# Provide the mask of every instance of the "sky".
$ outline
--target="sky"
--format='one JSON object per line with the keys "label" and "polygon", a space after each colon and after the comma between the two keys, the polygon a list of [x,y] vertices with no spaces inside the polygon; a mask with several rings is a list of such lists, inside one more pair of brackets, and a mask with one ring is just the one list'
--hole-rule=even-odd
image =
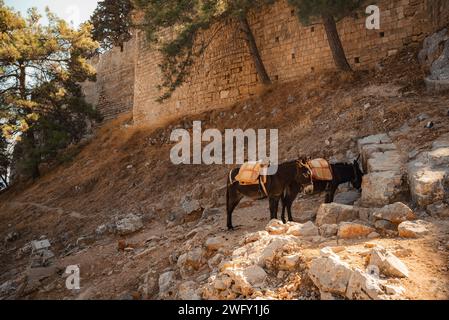
{"label": "sky", "polygon": [[[71,23],[76,27],[81,23],[88,20],[96,7],[98,0],[24,0],[4,0],[5,4],[10,7],[12,7],[16,10],[20,11],[24,16],[28,8],[35,7],[45,16],[45,8],[48,6],[52,12],[56,14],[59,17]],[[44,18],[43,21],[45,23]]]}

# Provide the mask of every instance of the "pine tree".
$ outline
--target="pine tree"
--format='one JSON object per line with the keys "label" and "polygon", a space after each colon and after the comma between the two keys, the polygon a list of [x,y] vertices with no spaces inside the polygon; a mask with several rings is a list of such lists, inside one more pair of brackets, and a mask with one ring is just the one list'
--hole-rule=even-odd
{"label": "pine tree", "polygon": [[[21,157],[27,164],[31,177],[39,177],[38,165],[52,152],[47,152],[48,142],[55,137],[61,137],[59,148],[77,138],[72,133],[79,129],[80,120],[95,114],[90,106],[84,103],[79,83],[88,80],[95,80],[95,71],[87,59],[99,46],[91,37],[91,25],[85,24],[77,30],[73,29],[64,21],[59,19],[47,10],[48,25],[43,26],[40,22],[41,18],[36,9],[29,9],[26,19],[9,8],[0,0],[0,111],[2,135],[4,138],[21,140],[24,152]],[[50,122],[58,126],[58,130],[45,130],[44,124]]]}
{"label": "pine tree", "polygon": [[346,57],[345,52],[340,39],[337,28],[336,21],[347,16],[359,7],[363,1],[361,0],[288,0],[291,5],[298,9],[297,12],[299,19],[305,24],[309,24],[312,19],[321,19],[324,26],[331,51],[337,68],[344,71],[350,71],[351,69]]}
{"label": "pine tree", "polygon": [[115,46],[120,47],[122,51],[124,43],[131,39],[132,17],[133,4],[132,4],[131,0],[103,0],[98,2],[98,5],[90,19],[90,21],[93,26],[92,35],[93,39],[99,42],[102,50],[109,50]]}
{"label": "pine tree", "polygon": [[[247,19],[248,12],[253,9],[257,10],[263,6],[273,4],[273,0],[190,0],[136,0],[136,6],[145,11],[145,18],[142,26],[147,33],[150,42],[158,43],[163,57],[161,66],[163,81],[159,88],[165,91],[158,101],[167,100],[179,86],[184,83],[196,58],[204,53],[213,38],[220,35],[220,29],[213,31],[210,39],[197,40],[200,32],[209,29],[216,21],[225,24],[230,23],[238,27],[244,38],[252,57],[261,83],[270,85],[271,81],[263,62],[252,31]],[[175,35],[173,39],[167,40],[159,34],[164,30],[175,30]]]}

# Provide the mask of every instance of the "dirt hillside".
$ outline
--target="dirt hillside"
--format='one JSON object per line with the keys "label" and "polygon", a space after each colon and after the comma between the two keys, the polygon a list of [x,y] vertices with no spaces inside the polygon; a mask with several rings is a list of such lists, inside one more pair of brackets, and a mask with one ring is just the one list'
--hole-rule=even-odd
{"label": "dirt hillside", "polygon": [[[269,222],[268,202],[244,200],[234,212],[235,231],[226,231],[224,198],[226,181],[230,166],[174,165],[170,162],[170,132],[177,127],[190,129],[193,120],[203,120],[203,130],[209,128],[279,128],[280,160],[295,159],[300,156],[325,157],[337,161],[348,161],[358,154],[357,143],[360,138],[387,132],[404,156],[430,150],[434,141],[449,132],[449,95],[429,95],[425,90],[422,72],[416,59],[417,51],[412,49],[386,61],[375,70],[352,75],[336,73],[312,74],[302,80],[280,86],[274,85],[260,96],[221,111],[208,112],[193,117],[180,119],[166,128],[156,129],[133,125],[131,115],[124,115],[99,127],[92,138],[71,161],[50,170],[39,180],[15,187],[0,196],[0,298],[110,299],[203,298],[242,298],[313,299],[324,298],[323,291],[307,270],[322,248],[333,247],[340,258],[354,267],[364,268],[365,251],[375,246],[382,246],[400,258],[410,271],[409,276],[394,282],[404,288],[401,299],[449,299],[449,219],[431,217],[423,210],[416,208],[410,198],[407,203],[419,218],[428,222],[430,232],[417,239],[404,239],[393,233],[373,239],[343,239],[336,237],[297,241],[291,252],[300,252],[304,265],[293,272],[266,267],[267,277],[261,290],[224,289],[218,294],[210,290],[221,261],[237,261],[235,250],[245,245],[248,234],[264,230]],[[30,240],[49,239],[55,257],[53,263],[38,274],[30,268]],[[293,213],[295,221],[306,222],[309,214],[313,222],[323,200],[322,196],[300,196],[294,204]],[[69,265],[79,265],[81,273],[81,289],[69,291],[65,287],[64,269]],[[117,222],[130,215],[141,218],[142,226],[130,234],[122,235],[113,229]],[[261,246],[264,239],[277,233],[271,230],[254,243]],[[209,238],[218,238],[221,244],[214,250],[213,241]],[[186,213],[185,206],[194,206],[190,213]],[[339,192],[349,191],[345,184]],[[425,128],[431,120],[434,127]],[[198,247],[201,258],[195,258]]]}

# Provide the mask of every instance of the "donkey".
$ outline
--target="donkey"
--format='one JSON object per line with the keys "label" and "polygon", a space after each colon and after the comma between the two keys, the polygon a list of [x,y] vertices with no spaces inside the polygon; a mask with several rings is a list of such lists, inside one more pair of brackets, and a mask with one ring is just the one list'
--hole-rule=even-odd
{"label": "donkey", "polygon": [[[363,174],[359,164],[359,157],[351,163],[342,163],[330,164],[333,175],[333,181],[321,181],[312,179],[313,184],[313,188],[306,188],[305,189],[307,194],[318,194],[326,190],[325,203],[330,203],[334,201],[335,193],[339,186],[344,183],[350,182],[354,188],[360,191],[361,189]],[[294,181],[286,187],[282,199],[281,197],[282,209],[282,220],[285,224],[285,210],[287,210],[289,221],[293,221],[291,211],[292,205],[299,193],[303,188]],[[307,192],[310,189],[310,192]]]}
{"label": "donkey", "polygon": [[226,198],[227,216],[227,226],[229,230],[233,230],[232,218],[232,214],[234,210],[239,203],[245,196],[255,200],[262,200],[268,198],[269,202],[270,215],[271,219],[277,219],[277,216],[279,201],[283,198],[286,187],[294,183],[303,188],[303,186],[312,186],[312,177],[310,171],[301,160],[297,160],[284,163],[279,165],[276,174],[267,176],[266,183],[266,193],[260,185],[240,185],[238,181],[235,180],[240,168],[236,168],[230,171],[227,186]]}

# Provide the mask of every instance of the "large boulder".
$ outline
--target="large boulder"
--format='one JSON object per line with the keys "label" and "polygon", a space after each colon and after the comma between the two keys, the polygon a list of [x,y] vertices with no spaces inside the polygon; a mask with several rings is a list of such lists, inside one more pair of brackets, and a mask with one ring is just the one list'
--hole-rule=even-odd
{"label": "large boulder", "polygon": [[182,277],[185,278],[192,274],[195,271],[200,269],[205,263],[204,253],[201,248],[195,248],[183,254],[178,258],[177,265],[179,267],[180,271]]}
{"label": "large boulder", "polygon": [[414,212],[406,205],[400,202],[396,202],[396,203],[389,205],[383,207],[374,211],[373,215],[376,220],[386,220],[397,225],[405,221],[411,220],[415,220],[416,216]]}
{"label": "large boulder", "polygon": [[398,225],[399,236],[403,238],[418,238],[427,235],[429,232],[429,225],[427,222],[420,220],[416,221],[407,221],[402,223]]}
{"label": "large boulder", "polygon": [[352,269],[347,263],[342,261],[336,254],[330,254],[328,257],[324,256],[314,259],[311,263],[309,270],[309,275],[314,284],[322,291],[341,296],[345,295],[348,284],[352,274]]}
{"label": "large boulder", "polygon": [[376,152],[372,153],[370,158],[367,163],[368,172],[382,172],[387,171],[400,172],[402,165],[402,160],[400,155],[398,151],[394,150],[392,151],[380,152]]}
{"label": "large boulder", "polygon": [[371,227],[364,224],[351,222],[344,222],[339,225],[338,233],[338,237],[344,239],[351,239],[362,238],[367,236],[373,232],[375,231],[375,229]]}
{"label": "large boulder", "polygon": [[352,206],[339,204],[335,203],[331,203],[329,204],[322,204],[319,208],[317,214],[316,223],[319,227],[325,224],[338,224],[341,222],[346,222],[356,220],[359,218],[359,213],[357,208]]}
{"label": "large boulder", "polygon": [[382,172],[376,172],[367,174],[363,177],[362,188],[362,194],[361,201],[362,205],[367,206],[380,207],[400,200],[403,198],[406,191],[406,184],[402,173],[394,171],[386,171]]}
{"label": "large boulder", "polygon": [[408,277],[409,273],[407,266],[398,258],[396,256],[389,252],[384,248],[376,247],[371,252],[370,256],[369,265],[379,267],[380,272],[387,276],[398,277]]}
{"label": "large boulder", "polygon": [[199,293],[198,286],[195,282],[191,281],[186,281],[188,282],[181,283],[178,288],[178,299],[183,300],[201,300],[201,297]]}
{"label": "large boulder", "polygon": [[281,221],[279,220],[274,219],[269,222],[270,223],[266,226],[265,230],[269,233],[274,235],[278,235],[286,233],[289,228],[289,226]]}
{"label": "large boulder", "polygon": [[160,275],[158,283],[159,285],[159,295],[162,299],[163,298],[173,297],[176,287],[176,277],[174,272],[173,271],[169,271]]}
{"label": "large boulder", "polygon": [[408,174],[411,194],[414,201],[417,205],[423,208],[434,203],[442,201],[449,198],[449,133],[448,135],[444,135],[434,141],[432,150],[422,153],[413,161],[408,164]]}
{"label": "large boulder", "polygon": [[313,222],[309,221],[304,224],[294,223],[289,223],[290,227],[288,229],[287,234],[292,235],[299,237],[312,237],[317,236],[319,235],[319,231],[318,229]]}
{"label": "large boulder", "polygon": [[242,267],[234,267],[228,268],[222,271],[222,272],[230,277],[233,282],[233,290],[238,293],[244,296],[250,296],[254,292],[255,288],[260,288],[263,284],[267,277],[267,275],[263,268],[256,265],[251,265],[251,266],[240,268]]}
{"label": "large boulder", "polygon": [[428,70],[430,74],[425,80],[428,90],[434,91],[449,90],[449,29],[446,28],[431,35],[424,40],[423,48],[419,54],[419,60],[424,67]]}

